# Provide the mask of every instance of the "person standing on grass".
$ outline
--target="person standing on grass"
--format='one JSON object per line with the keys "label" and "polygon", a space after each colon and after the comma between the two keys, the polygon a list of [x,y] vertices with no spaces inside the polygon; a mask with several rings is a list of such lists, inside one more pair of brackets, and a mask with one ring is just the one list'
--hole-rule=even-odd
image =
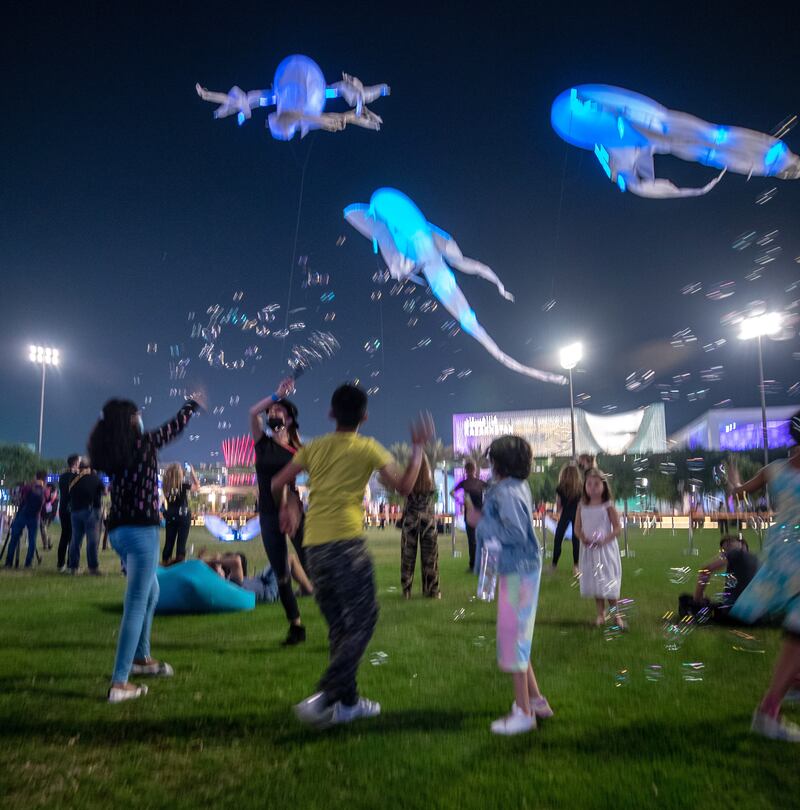
{"label": "person standing on grass", "polygon": [[575,531],[575,517],[582,493],[582,478],[578,467],[574,463],[564,464],[560,472],[558,485],[556,489],[557,505],[560,514],[554,535],[552,570],[555,571],[561,554],[562,543],[568,527],[572,525],[573,574],[577,575],[579,558],[580,544]]}
{"label": "person standing on grass", "polygon": [[780,712],[784,700],[800,701],[800,446],[800,411],[790,419],[790,435],[795,444],[791,449],[788,460],[776,461],[763,468],[750,480],[743,484],[738,484],[738,473],[733,469],[730,478],[734,494],[751,493],[769,486],[776,521],[769,529],[765,541],[761,567],[731,609],[729,616],[750,625],[769,614],[783,614],[784,641],[769,686],[753,714],[751,731],[764,737],[791,742],[800,742],[800,726],[783,719]]}
{"label": "person standing on grass", "polygon": [[[390,453],[375,440],[358,435],[359,426],[367,419],[367,395],[359,386],[345,383],[332,395],[330,416],[336,421],[336,431],[314,440],[299,451],[292,462],[272,479],[272,490],[277,502],[281,501],[284,489],[304,470],[308,472],[310,491],[305,540],[307,561],[316,600],[329,628],[330,660],[314,694],[295,706],[295,713],[302,722],[320,728],[380,715],[380,703],[359,697],[356,676],[360,661],[374,631],[378,614],[374,569],[362,532],[361,502],[365,488],[374,471],[379,470],[384,484],[405,496],[410,493],[418,476],[425,443],[434,437],[433,423],[430,415],[423,416],[411,426],[412,455],[404,472],[397,467]],[[282,528],[291,535],[300,520],[297,500],[283,500],[280,517]]]}
{"label": "person standing on grass", "polygon": [[[579,563],[580,591],[582,597],[595,599],[597,612],[595,626],[602,626],[606,619],[605,602],[610,608],[615,609],[620,595],[621,581],[621,558],[617,538],[622,529],[618,514],[614,506],[606,476],[594,466],[587,471],[584,480],[582,501],[578,506],[574,530],[581,543]],[[620,614],[616,617],[619,627],[625,630],[625,622]]]}
{"label": "person standing on grass", "polygon": [[164,512],[165,522],[165,543],[162,555],[162,564],[169,563],[175,550],[175,562],[184,561],[186,554],[186,546],[191,526],[192,515],[189,507],[188,496],[190,492],[198,492],[200,485],[192,465],[187,465],[185,470],[178,462],[168,465],[163,478],[162,489],[166,503]]}
{"label": "person standing on grass", "polygon": [[99,575],[98,545],[101,526],[101,512],[102,500],[105,489],[102,481],[87,461],[81,461],[78,474],[70,483],[69,492],[72,527],[72,538],[69,550],[68,571],[74,575],[79,572],[81,548],[85,534],[87,543],[87,563],[89,574]]}
{"label": "person standing on grass", "polygon": [[533,505],[528,482],[532,461],[531,446],[518,436],[503,436],[493,441],[489,449],[489,459],[492,465],[493,483],[488,492],[482,510],[471,511],[470,518],[476,527],[477,543],[476,556],[479,561],[482,549],[491,539],[499,542],[501,547],[498,570],[497,633],[497,657],[499,669],[512,675],[515,697],[511,713],[491,723],[491,733],[508,736],[528,732],[536,728],[538,719],[553,717],[553,712],[547,700],[541,693],[530,659],[541,574],[541,551],[533,526]]}
{"label": "person standing on grass", "polygon": [[159,536],[158,449],[177,438],[205,400],[198,394],[185,403],[174,418],[154,431],[145,432],[140,411],[132,401],[113,399],[104,404],[101,417],[93,429],[88,442],[89,457],[93,466],[110,476],[111,504],[109,519],[109,535],[112,547],[119,555],[127,575],[123,614],[108,701],[116,704],[147,694],[147,687],[128,683],[130,674],[169,677],[174,674],[171,666],[150,657],[150,633],[159,592],[157,577],[159,554]]}
{"label": "person standing on grass", "polygon": [[438,538],[435,513],[436,492],[429,462],[423,454],[420,470],[411,492],[407,497],[401,526],[401,581],[404,598],[411,599],[418,544],[420,549],[422,576],[422,591],[424,596],[435,599],[442,598],[439,589]]}
{"label": "person standing on grass", "polygon": [[22,532],[27,528],[28,538],[28,546],[25,561],[25,568],[31,568],[36,551],[36,542],[40,519],[40,515],[45,496],[46,471],[38,471],[35,476],[35,480],[22,488],[17,512],[12,522],[6,557],[6,568],[11,568],[21,539]]}
{"label": "person standing on grass", "polygon": [[45,487],[43,504],[40,517],[40,532],[42,540],[42,550],[48,550],[52,549],[52,542],[49,536],[49,530],[55,517],[58,506],[58,489],[57,485],[46,483]]}
{"label": "person standing on grass", "polygon": [[472,509],[480,511],[482,507],[484,494],[487,484],[478,477],[476,465],[473,461],[469,460],[464,464],[465,476],[454,488],[450,494],[454,495],[457,490],[464,490],[464,512],[469,555],[468,572],[475,572],[475,559],[476,539],[475,530],[468,519],[469,513]]}
{"label": "person standing on grass", "polygon": [[57,569],[63,573],[67,571],[67,555],[71,543],[72,533],[71,515],[69,509],[69,485],[78,473],[80,460],[80,456],[76,454],[67,457],[67,470],[60,475],[58,480],[59,502],[59,519],[61,526],[61,533],[57,553]]}
{"label": "person standing on grass", "polygon": [[[294,379],[288,378],[280,383],[276,392],[254,404],[250,410],[250,428],[254,442],[255,464],[259,496],[259,518],[263,545],[273,571],[278,580],[279,596],[290,627],[283,646],[293,646],[306,641],[306,630],[302,622],[296,597],[293,591],[286,533],[279,523],[279,506],[273,498],[271,487],[273,476],[288,465],[301,447],[298,422],[298,409],[287,397],[294,389]],[[301,564],[305,568],[303,544],[304,522],[301,516],[296,528],[290,535]],[[299,505],[299,497],[293,478],[281,494],[281,500],[292,499]],[[262,417],[262,412],[266,412],[267,434]]]}

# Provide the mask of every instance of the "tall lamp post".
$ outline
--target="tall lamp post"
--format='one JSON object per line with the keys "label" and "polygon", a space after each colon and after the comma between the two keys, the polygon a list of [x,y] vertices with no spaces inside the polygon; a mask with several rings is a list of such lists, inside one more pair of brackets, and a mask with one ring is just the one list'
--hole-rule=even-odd
{"label": "tall lamp post", "polygon": [[[738,337],[743,340],[757,339],[759,369],[759,382],[762,424],[762,436],[764,459],[764,466],[769,465],[769,451],[764,379],[762,341],[762,337],[777,334],[781,330],[783,323],[783,317],[781,313],[775,312],[768,312],[763,314],[746,318],[740,323],[740,331]],[[767,507],[768,513],[770,508],[769,490],[765,489]]]}
{"label": "tall lamp post", "polygon": [[563,369],[568,370],[569,374],[570,411],[571,419],[571,437],[572,457],[575,458],[576,454],[576,436],[573,385],[573,378],[572,371],[582,359],[583,355],[583,348],[581,342],[577,342],[564,347],[560,351],[560,363]]}
{"label": "tall lamp post", "polygon": [[48,365],[58,366],[60,362],[60,355],[59,350],[49,347],[45,347],[32,344],[29,348],[29,360],[34,363],[41,366],[41,384],[40,403],[39,426],[37,451],[40,457],[42,453],[43,433],[44,397],[45,392],[46,370]]}

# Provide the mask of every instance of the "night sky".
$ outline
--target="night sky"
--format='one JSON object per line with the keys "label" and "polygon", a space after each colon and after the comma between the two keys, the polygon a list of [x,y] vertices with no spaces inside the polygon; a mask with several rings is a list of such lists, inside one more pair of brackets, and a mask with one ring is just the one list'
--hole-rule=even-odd
{"label": "night sky", "polygon": [[[610,404],[625,410],[660,399],[656,385],[690,374],[666,409],[670,432],[724,399],[739,407],[758,405],[756,353],[720,318],[757,300],[784,310],[800,293],[786,289],[800,277],[800,182],[728,176],[706,198],[654,201],[618,193],[591,154],[565,145],[549,126],[550,103],[560,91],[580,82],[617,84],[713,122],[768,131],[800,109],[800,51],[788,26],[730,17],[731,4],[660,14],[645,4],[551,4],[551,10],[521,13],[492,3],[478,16],[455,4],[440,13],[432,4],[364,7],[225,3],[210,9],[184,4],[180,11],[83,3],[91,11],[21,4],[5,21],[0,250],[2,288],[0,442],[36,442],[40,374],[27,358],[28,343],[50,344],[62,350],[63,366],[47,378],[44,455],[80,451],[105,399],[124,395],[146,405],[145,424],[152,427],[176,411],[180,401],[169,389],[204,385],[219,412],[197,420],[169,456],[208,462],[224,437],[247,431],[247,405],[272,391],[285,366],[286,350],[314,329],[330,329],[342,344],[339,354],[303,377],[296,398],[305,437],[325,431],[330,393],[339,382],[358,377],[366,387],[378,386],[365,431],[387,443],[406,438],[407,418],[419,407],[432,410],[442,439],[450,444],[452,412],[568,406],[568,391],[513,374],[464,334],[451,337],[441,328],[448,314],[404,311],[406,302],[426,303],[425,292],[396,296],[372,278],[381,268],[368,242],[342,221],[342,208],[389,184],[410,194],[429,220],[452,234],[466,255],[489,264],[517,298],[512,305],[481,279],[459,276],[459,282],[485,328],[512,357],[541,369],[558,370],[557,347],[580,338],[587,350],[574,387],[593,413]],[[195,82],[215,90],[268,88],[278,62],[291,52],[311,55],[331,83],[345,70],[368,83],[388,82],[393,94],[370,105],[385,121],[380,133],[354,127],[286,143],[271,139],[262,109],[245,126],[212,117],[214,106],[196,97]],[[190,334],[213,304],[253,316],[262,307],[279,303],[277,328],[285,318],[302,168],[307,163],[296,257],[330,283],[303,288],[304,268],[295,262],[290,321],[307,324],[284,341],[225,327],[217,343],[229,362],[245,358],[243,369],[212,368],[198,356],[204,343]],[[800,377],[796,338],[765,345],[766,376],[779,382],[768,403],[791,404],[789,389]],[[772,232],[780,252],[758,280],[746,281],[765,247],[732,248],[739,234]],[[704,167],[657,157],[656,172],[681,184],[702,185],[716,173]],[[626,375],[652,367],[655,384],[636,393],[625,390]],[[705,296],[721,281],[735,281],[735,295],[717,302]],[[698,340],[687,348],[672,348],[672,335],[689,327]],[[189,359],[185,380],[170,380],[170,360]],[[700,370],[723,365],[722,381],[703,381]],[[784,138],[800,153],[800,127]],[[701,346],[721,338],[729,343],[708,354]],[[778,194],[761,206],[755,199],[774,186]],[[683,286],[700,282],[702,292],[682,296]],[[377,339],[381,348],[371,356],[363,345]],[[244,356],[256,344],[262,359]]]}

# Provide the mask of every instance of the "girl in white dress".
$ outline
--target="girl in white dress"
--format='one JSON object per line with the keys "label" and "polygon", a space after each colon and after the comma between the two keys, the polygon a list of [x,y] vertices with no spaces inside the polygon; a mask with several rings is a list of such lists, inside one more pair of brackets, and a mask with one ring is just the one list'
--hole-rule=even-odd
{"label": "girl in white dress", "polygon": [[[575,532],[581,543],[579,561],[580,592],[582,597],[595,599],[597,611],[595,626],[602,626],[606,619],[605,604],[606,600],[610,608],[615,608],[620,595],[621,579],[621,560],[617,538],[621,531],[620,519],[614,506],[606,477],[599,469],[593,468],[586,471],[583,488],[583,496],[576,515]],[[621,628],[625,629],[624,617],[617,615],[617,622]]]}

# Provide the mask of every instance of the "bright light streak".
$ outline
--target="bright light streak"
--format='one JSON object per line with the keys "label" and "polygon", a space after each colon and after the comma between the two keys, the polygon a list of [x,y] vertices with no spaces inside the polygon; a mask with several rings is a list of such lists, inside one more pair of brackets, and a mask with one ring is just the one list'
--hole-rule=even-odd
{"label": "bright light streak", "polygon": [[745,340],[765,336],[777,334],[781,330],[783,323],[783,314],[776,312],[768,312],[761,315],[745,318],[740,324],[739,339]]}
{"label": "bright light streak", "polygon": [[583,356],[583,348],[581,342],[576,342],[565,347],[560,350],[560,363],[562,367],[567,370],[574,369],[581,360]]}

